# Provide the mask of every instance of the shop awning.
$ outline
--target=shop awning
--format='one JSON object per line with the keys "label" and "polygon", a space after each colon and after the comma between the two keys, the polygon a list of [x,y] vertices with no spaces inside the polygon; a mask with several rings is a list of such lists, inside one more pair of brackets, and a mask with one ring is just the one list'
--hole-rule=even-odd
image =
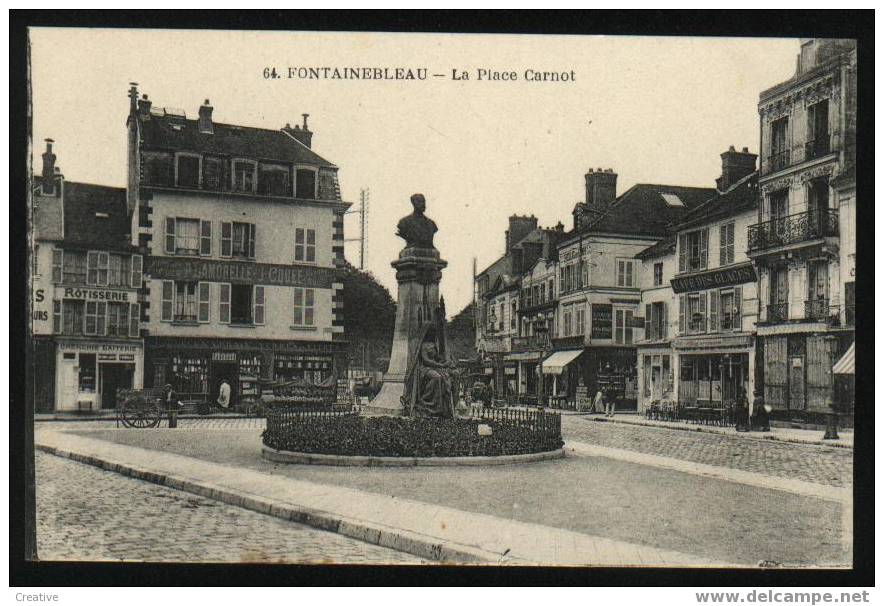
{"label": "shop awning", "polygon": [[833,374],[846,374],[851,375],[855,374],[855,343],[852,343],[851,345],[838,362],[833,366]]}
{"label": "shop awning", "polygon": [[554,353],[543,361],[542,370],[543,374],[561,374],[566,366],[583,353],[582,349],[577,350],[569,350],[559,351]]}

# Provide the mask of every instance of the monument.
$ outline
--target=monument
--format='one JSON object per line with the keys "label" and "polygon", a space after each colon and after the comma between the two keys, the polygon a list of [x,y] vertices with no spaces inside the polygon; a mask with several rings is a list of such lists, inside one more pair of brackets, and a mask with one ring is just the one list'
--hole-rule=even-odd
{"label": "monument", "polygon": [[[411,196],[413,212],[398,222],[396,235],[405,240],[405,246],[391,265],[395,268],[398,287],[397,308],[390,361],[381,390],[368,407],[368,411],[392,415],[413,414],[424,416],[439,416],[445,412],[430,404],[431,399],[445,396],[445,389],[450,390],[450,380],[446,380],[447,368],[444,333],[444,308],[440,307],[439,286],[442,270],[447,264],[434,246],[433,239],[438,227],[426,214],[426,198],[420,193]],[[406,379],[411,390],[406,391]]]}

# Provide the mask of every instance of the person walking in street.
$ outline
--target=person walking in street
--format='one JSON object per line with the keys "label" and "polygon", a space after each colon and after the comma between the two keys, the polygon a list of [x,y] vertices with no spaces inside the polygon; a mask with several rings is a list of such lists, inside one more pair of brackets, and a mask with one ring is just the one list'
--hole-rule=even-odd
{"label": "person walking in street", "polygon": [[612,418],[615,416],[616,403],[613,392],[610,388],[604,393],[605,409],[605,416]]}
{"label": "person walking in street", "polygon": [[751,428],[756,431],[769,432],[770,428],[769,413],[771,409],[765,402],[761,390],[756,390],[753,402],[753,408],[751,422]]}
{"label": "person walking in street", "polygon": [[604,399],[603,392],[600,388],[596,393],[593,403],[592,410],[593,413],[600,413],[604,412]]}
{"label": "person walking in street", "polygon": [[746,432],[750,431],[749,404],[747,394],[745,389],[741,388],[736,404],[735,415],[735,428],[737,432]]}
{"label": "person walking in street", "polygon": [[217,401],[218,405],[224,410],[229,410],[231,389],[229,384],[226,378],[222,378],[222,380],[219,389],[219,395]]}

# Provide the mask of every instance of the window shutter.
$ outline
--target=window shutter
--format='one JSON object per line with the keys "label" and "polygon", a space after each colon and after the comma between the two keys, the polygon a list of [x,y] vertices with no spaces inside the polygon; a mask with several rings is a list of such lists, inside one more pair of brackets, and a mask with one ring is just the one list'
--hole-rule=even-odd
{"label": "window shutter", "polygon": [[709,293],[709,332],[718,332],[718,318],[719,296],[719,290],[711,290]]}
{"label": "window shutter", "polygon": [[253,317],[255,325],[263,325],[265,322],[265,291],[264,286],[256,285],[254,286],[253,309]]}
{"label": "window shutter", "polygon": [[719,265],[722,266],[727,264],[727,240],[728,224],[721,224],[719,231]]}
{"label": "window shutter", "polygon": [[98,252],[98,280],[97,284],[100,286],[107,286],[108,282],[109,253],[105,252]]}
{"label": "window shutter", "polygon": [[165,224],[165,252],[168,254],[175,254],[175,217],[167,217]]}
{"label": "window shutter", "polygon": [[668,308],[668,303],[663,302],[662,307],[662,312],[663,316],[661,321],[662,333],[660,336],[661,339],[668,339],[668,325],[669,321]]}
{"label": "window shutter", "polygon": [[98,285],[98,259],[99,253],[96,251],[89,251],[87,254],[87,285]]}
{"label": "window shutter", "polygon": [[105,335],[106,331],[107,303],[105,302],[98,302],[96,316],[96,335]]}
{"label": "window shutter", "polygon": [[305,289],[304,322],[306,325],[311,326],[314,324],[314,289],[310,288]]}
{"label": "window shutter", "polygon": [[83,333],[86,335],[93,335],[96,333],[97,311],[97,302],[93,301],[87,301],[85,305],[85,316]]}
{"label": "window shutter", "polygon": [[295,228],[295,261],[304,261],[304,256],[305,242],[304,229],[302,228]]}
{"label": "window shutter", "polygon": [[685,319],[686,313],[686,299],[684,293],[679,296],[679,333],[683,335],[686,331],[686,323]]}
{"label": "window shutter", "polygon": [[172,321],[173,317],[174,281],[164,280],[162,283],[162,288],[161,321]]}
{"label": "window shutter", "polygon": [[700,231],[699,244],[700,268],[704,268],[708,267],[707,259],[708,253],[708,229],[704,229]]}
{"label": "window shutter", "polygon": [[739,331],[742,329],[741,315],[742,291],[742,287],[738,286],[734,288],[733,311],[733,331]]}
{"label": "window shutter", "polygon": [[705,292],[699,293],[699,307],[701,315],[700,332],[707,332],[707,296]]}
{"label": "window shutter", "polygon": [[52,253],[52,279],[53,283],[62,283],[63,252],[63,250],[58,249],[54,249]]}
{"label": "window shutter", "polygon": [[198,282],[198,322],[203,323],[208,323],[210,320],[210,283],[206,282]]}
{"label": "window shutter", "polygon": [[228,283],[221,283],[219,286],[219,323],[230,323],[230,313],[231,285]]}
{"label": "window shutter", "polygon": [[645,304],[645,318],[644,322],[645,332],[645,340],[652,340],[655,338],[652,334],[651,329],[652,324],[651,320],[652,304]]}
{"label": "window shutter", "polygon": [[626,276],[624,285],[628,287],[633,286],[633,261],[625,261],[624,264],[626,268]]}
{"label": "window shutter", "polygon": [[728,262],[733,263],[735,259],[735,223],[730,223],[728,226]]}
{"label": "window shutter", "polygon": [[130,286],[133,288],[138,289],[142,287],[143,259],[141,255],[136,254],[131,256],[131,267]]}
{"label": "window shutter", "polygon": [[[304,289],[299,287],[293,287],[293,324],[298,326],[303,324],[303,295]],[[483,315],[487,315],[487,313]]]}
{"label": "window shutter", "polygon": [[248,231],[248,258],[255,258],[255,252],[256,230],[256,224],[249,224]]}
{"label": "window shutter", "polygon": [[686,271],[687,245],[687,238],[686,234],[680,234],[679,237],[679,272],[681,273]]}
{"label": "window shutter", "polygon": [[306,232],[307,241],[306,242],[306,262],[315,262],[315,250],[316,234],[315,230],[311,229],[307,229]]}
{"label": "window shutter", "polygon": [[200,225],[200,256],[211,256],[212,243],[211,221],[207,220],[201,220]]}
{"label": "window shutter", "polygon": [[232,223],[228,222],[221,222],[221,257],[232,257]]}
{"label": "window shutter", "polygon": [[139,337],[140,319],[140,304],[136,303],[130,303],[129,330],[129,337]]}

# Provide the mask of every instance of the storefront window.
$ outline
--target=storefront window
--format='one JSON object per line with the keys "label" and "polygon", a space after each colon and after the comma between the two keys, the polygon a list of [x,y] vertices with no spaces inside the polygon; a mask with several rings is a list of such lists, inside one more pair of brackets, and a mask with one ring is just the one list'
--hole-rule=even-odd
{"label": "storefront window", "polygon": [[96,382],[96,354],[85,354],[81,353],[79,356],[79,373],[78,377],[79,383],[78,388],[80,392],[85,392],[94,393]]}
{"label": "storefront window", "polygon": [[206,358],[198,355],[180,355],[172,357],[171,372],[171,377],[167,378],[177,393],[181,394],[208,394],[208,362]]}

